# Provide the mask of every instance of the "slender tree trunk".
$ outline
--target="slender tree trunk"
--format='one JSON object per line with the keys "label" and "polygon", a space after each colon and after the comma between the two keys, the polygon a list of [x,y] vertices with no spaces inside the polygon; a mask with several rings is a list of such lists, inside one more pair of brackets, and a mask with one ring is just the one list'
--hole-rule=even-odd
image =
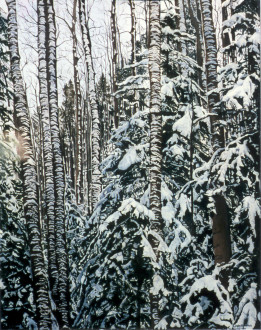
{"label": "slender tree trunk", "polygon": [[[135,59],[136,51],[136,23],[135,8],[135,4],[134,0],[129,0],[129,4],[131,11],[131,46],[132,44],[131,51],[131,64],[135,66],[136,61],[136,57]],[[136,113],[137,109],[137,103],[136,103],[139,96],[138,97],[138,93],[135,89],[134,94],[134,106],[133,113]],[[135,76],[136,76],[136,67],[134,66],[132,69],[132,75]]]}
{"label": "slender tree trunk", "polygon": [[[184,4],[183,0],[179,0],[179,12],[180,16],[179,25],[179,29],[181,33],[186,33],[186,22],[185,17]],[[186,43],[183,39],[181,42],[181,53],[186,56],[187,52],[186,45]],[[185,71],[184,69],[183,71]]]}
{"label": "slender tree trunk", "polygon": [[219,119],[219,115],[218,110],[216,105],[219,101],[219,94],[216,90],[218,86],[217,77],[217,48],[216,43],[215,30],[213,22],[211,0],[200,0],[201,6],[202,17],[203,25],[203,30],[205,47],[206,65],[206,70],[207,90],[209,94],[208,99],[208,106],[209,112],[216,115],[211,117],[211,122],[213,138],[214,148],[216,149],[219,147],[224,147],[225,143],[224,134],[223,130],[219,130],[217,126]]}
{"label": "slender tree trunk", "polygon": [[48,249],[48,270],[51,290],[53,299],[57,304],[58,300],[58,273],[56,255],[56,245],[55,222],[55,203],[53,169],[53,157],[51,135],[50,125],[49,102],[48,92],[47,73],[46,50],[47,46],[46,39],[46,19],[45,4],[44,0],[38,0],[38,45],[39,67],[39,76],[40,98],[40,104],[42,116],[43,130],[43,149],[44,161],[45,183],[45,200],[46,204],[47,226],[48,235],[47,239]]}
{"label": "slender tree trunk", "polygon": [[91,190],[91,205],[93,210],[98,201],[102,186],[101,181],[101,175],[99,167],[100,159],[100,125],[99,118],[98,105],[95,87],[95,78],[92,59],[91,48],[91,43],[89,31],[87,22],[86,17],[85,0],[79,0],[79,12],[81,27],[85,57],[87,73],[88,73],[88,90],[90,106],[91,114],[92,132],[91,147],[92,145],[91,156],[92,177]]}
{"label": "slender tree trunk", "polygon": [[119,122],[119,112],[118,101],[115,95],[117,91],[117,71],[116,73],[117,67],[117,60],[118,52],[117,47],[116,26],[116,0],[112,0],[111,13],[111,28],[112,48],[112,91],[114,95],[113,97],[114,109],[114,120],[115,128],[118,128]]}
{"label": "slender tree trunk", "polygon": [[[162,124],[161,101],[161,38],[160,15],[160,1],[156,0],[151,0],[149,4],[149,12],[150,16],[149,23],[150,38],[149,49],[149,66],[150,88],[150,167],[150,208],[154,214],[155,218],[151,222],[151,229],[155,231],[162,236],[161,196],[161,178],[162,156]],[[155,295],[151,294],[151,311],[152,329],[156,326],[160,320],[159,309],[159,298]],[[158,248],[158,243],[151,236],[150,243],[158,260],[159,255]]]}
{"label": "slender tree trunk", "polygon": [[30,134],[29,115],[29,111],[26,106],[26,97],[20,67],[20,57],[18,47],[18,35],[16,11],[16,0],[6,0],[9,9],[8,24],[9,42],[11,58],[11,70],[14,89],[14,105],[17,125],[19,146],[19,153],[21,160],[22,169],[23,189],[24,209],[29,239],[30,248],[35,300],[37,312],[37,317],[38,327],[42,329],[51,329],[51,308],[48,291],[48,283],[43,254],[41,240],[40,223],[38,199],[38,189],[36,167],[32,149],[32,139]]}
{"label": "slender tree trunk", "polygon": [[83,188],[82,183],[82,174],[81,169],[82,157],[82,151],[81,138],[83,134],[82,131],[83,128],[81,124],[82,118],[81,96],[80,91],[80,85],[78,77],[78,66],[77,43],[76,31],[77,13],[77,0],[74,0],[73,3],[72,31],[73,47],[73,60],[74,82],[75,95],[76,117],[76,143],[75,174],[76,175],[75,182],[75,187],[76,197],[77,203],[83,203],[83,196],[81,192]]}
{"label": "slender tree trunk", "polygon": [[[136,23],[135,8],[135,4],[133,0],[129,0],[129,4],[131,11],[131,49],[131,64],[135,64],[136,44]],[[132,75],[135,76],[136,74],[136,69],[134,66],[132,69]]]}
{"label": "slender tree trunk", "polygon": [[57,77],[56,68],[56,34],[55,17],[53,5],[53,0],[46,0],[47,12],[48,33],[46,37],[47,41],[47,68],[49,105],[51,137],[53,156],[54,181],[55,209],[56,252],[58,269],[58,303],[58,322],[61,327],[69,327],[69,296],[68,273],[68,260],[65,231],[65,214],[64,210],[65,204],[64,196],[65,190],[65,182],[64,167],[61,149],[61,144],[59,132],[58,111]]}
{"label": "slender tree trunk", "polygon": [[[203,40],[202,32],[201,15],[198,15],[198,6],[195,5],[195,0],[188,0],[188,6],[191,22],[193,27],[194,27],[196,34],[196,59],[197,63],[202,69],[203,71],[203,61],[204,51],[202,46]],[[199,86],[203,89],[205,88],[204,81],[203,72],[199,71],[198,74],[198,80]]]}
{"label": "slender tree trunk", "polygon": [[146,31],[146,44],[148,48],[149,46],[149,21],[148,6],[148,2],[149,2],[148,0],[144,0],[144,11],[145,15]]}
{"label": "slender tree trunk", "polygon": [[159,0],[152,0],[150,3],[150,35],[149,58],[149,70],[151,94],[150,99],[150,114],[151,118],[150,125],[150,157],[151,161],[150,176],[151,189],[150,200],[150,206],[155,215],[156,219],[153,224],[153,227],[157,228],[161,228],[161,174],[162,152],[162,125],[161,102],[161,97],[160,93],[161,89],[161,58],[160,51],[161,33],[159,17],[160,9]]}
{"label": "slender tree trunk", "polygon": [[[216,105],[219,100],[219,93],[214,90],[218,87],[217,76],[217,52],[215,35],[215,31],[213,23],[211,0],[201,0],[201,7],[203,22],[203,30],[205,43],[206,63],[207,89],[209,94],[208,99],[208,103],[209,113],[214,113]],[[215,259],[215,263],[227,263],[231,256],[231,251],[230,232],[228,215],[226,202],[224,197],[220,195],[216,195],[214,198],[216,210],[216,213],[213,218],[213,225],[212,229],[213,233],[213,243]],[[211,124],[213,137],[214,150],[225,145],[224,132],[218,130],[216,126],[220,118],[219,118],[218,112],[214,119],[212,116]],[[224,286],[227,286],[227,275],[224,275],[221,281]]]}

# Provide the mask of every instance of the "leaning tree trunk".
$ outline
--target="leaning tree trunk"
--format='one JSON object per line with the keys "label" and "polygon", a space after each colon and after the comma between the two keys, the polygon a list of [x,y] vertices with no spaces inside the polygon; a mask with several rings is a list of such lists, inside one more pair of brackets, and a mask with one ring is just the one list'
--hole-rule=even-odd
{"label": "leaning tree trunk", "polygon": [[47,52],[47,71],[50,120],[51,137],[53,156],[54,184],[55,208],[55,223],[56,245],[55,245],[58,270],[58,313],[57,313],[59,325],[62,327],[69,327],[69,296],[68,273],[68,260],[65,229],[65,202],[64,198],[65,190],[65,178],[59,131],[58,114],[57,74],[56,69],[56,34],[55,17],[53,5],[53,0],[46,0],[47,20],[47,26],[48,26],[46,38]]}
{"label": "leaning tree trunk", "polygon": [[49,110],[49,102],[47,80],[46,46],[46,25],[45,4],[45,0],[38,0],[38,46],[39,70],[40,105],[41,109],[43,129],[43,148],[45,180],[45,199],[46,205],[47,227],[48,260],[48,272],[52,297],[57,304],[58,301],[58,273],[56,255],[56,245],[55,222],[55,203],[53,169],[53,159]]}
{"label": "leaning tree trunk", "polygon": [[[150,208],[154,214],[155,218],[151,222],[151,229],[157,232],[161,237],[162,235],[161,197],[161,178],[162,156],[162,124],[161,101],[161,38],[160,15],[160,4],[159,0],[151,0],[149,4],[149,12],[150,16],[149,23],[149,30],[150,34],[149,43],[149,66],[150,88],[150,167]],[[160,320],[159,309],[159,297],[151,293],[151,314],[152,328],[155,328]],[[158,261],[159,256],[158,247],[158,242],[151,237],[150,242]]]}
{"label": "leaning tree trunk", "polygon": [[82,33],[83,45],[85,56],[86,67],[88,75],[88,91],[90,106],[91,113],[92,131],[92,137],[91,144],[92,148],[91,153],[92,180],[91,185],[91,205],[93,210],[98,201],[102,186],[101,179],[101,173],[99,168],[100,158],[100,125],[97,99],[95,87],[95,78],[92,59],[91,47],[91,43],[87,20],[86,17],[85,4],[85,0],[79,0],[79,12],[81,29]]}
{"label": "leaning tree trunk", "polygon": [[[208,100],[208,104],[209,112],[216,115],[211,117],[211,126],[213,137],[214,150],[225,146],[224,132],[218,129],[217,125],[220,118],[216,108],[217,102],[219,102],[219,95],[216,90],[218,86],[217,77],[217,51],[215,35],[215,31],[213,23],[211,0],[201,0],[201,7],[203,22],[203,30],[205,43],[206,65],[207,91],[209,93]],[[224,196],[218,195],[214,196],[216,213],[213,217],[213,225],[212,229],[213,235],[213,245],[216,264],[221,263],[227,263],[231,256],[231,252],[230,231],[227,207]],[[227,286],[227,274],[224,274],[221,281],[224,286]]]}
{"label": "leaning tree trunk", "polygon": [[16,0],[6,0],[9,9],[8,22],[9,41],[11,60],[11,70],[14,89],[14,107],[15,111],[19,145],[19,153],[21,160],[22,169],[23,189],[24,209],[28,232],[31,258],[33,281],[33,285],[36,307],[38,327],[42,329],[51,329],[51,308],[48,291],[48,281],[45,267],[41,240],[39,211],[38,204],[38,187],[35,161],[33,153],[32,139],[30,133],[29,114],[26,103],[26,97],[20,67],[20,57],[18,47],[18,35],[16,11]]}

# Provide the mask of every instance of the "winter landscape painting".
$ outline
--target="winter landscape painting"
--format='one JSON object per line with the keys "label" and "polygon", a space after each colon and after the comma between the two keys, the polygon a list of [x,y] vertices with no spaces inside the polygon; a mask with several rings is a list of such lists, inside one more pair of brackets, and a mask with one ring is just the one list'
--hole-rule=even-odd
{"label": "winter landscape painting", "polygon": [[1,329],[256,329],[260,329],[260,200],[259,183],[260,161],[260,0],[0,0],[0,303]]}

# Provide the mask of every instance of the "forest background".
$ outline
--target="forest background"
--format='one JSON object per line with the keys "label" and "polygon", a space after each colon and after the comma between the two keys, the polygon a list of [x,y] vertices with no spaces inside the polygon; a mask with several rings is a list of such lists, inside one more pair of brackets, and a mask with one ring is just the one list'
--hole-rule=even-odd
{"label": "forest background", "polygon": [[259,135],[260,125],[260,1],[250,0],[109,0],[0,0],[0,167],[1,325],[2,329],[115,328],[192,329],[231,328],[260,328],[260,202],[259,185],[260,151]]}

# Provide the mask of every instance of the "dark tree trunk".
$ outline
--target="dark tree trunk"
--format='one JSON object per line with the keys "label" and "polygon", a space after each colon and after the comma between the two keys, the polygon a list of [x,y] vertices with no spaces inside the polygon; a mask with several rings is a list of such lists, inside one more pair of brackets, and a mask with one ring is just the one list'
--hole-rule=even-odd
{"label": "dark tree trunk", "polygon": [[203,67],[204,62],[203,61],[204,51],[202,46],[203,42],[202,28],[201,17],[198,7],[195,2],[195,0],[188,0],[188,7],[191,21],[192,25],[195,30],[196,34],[196,60],[198,65],[202,70],[198,72],[198,80],[199,86],[203,89],[206,87],[204,83],[204,79],[203,75],[204,75],[203,71]]}

